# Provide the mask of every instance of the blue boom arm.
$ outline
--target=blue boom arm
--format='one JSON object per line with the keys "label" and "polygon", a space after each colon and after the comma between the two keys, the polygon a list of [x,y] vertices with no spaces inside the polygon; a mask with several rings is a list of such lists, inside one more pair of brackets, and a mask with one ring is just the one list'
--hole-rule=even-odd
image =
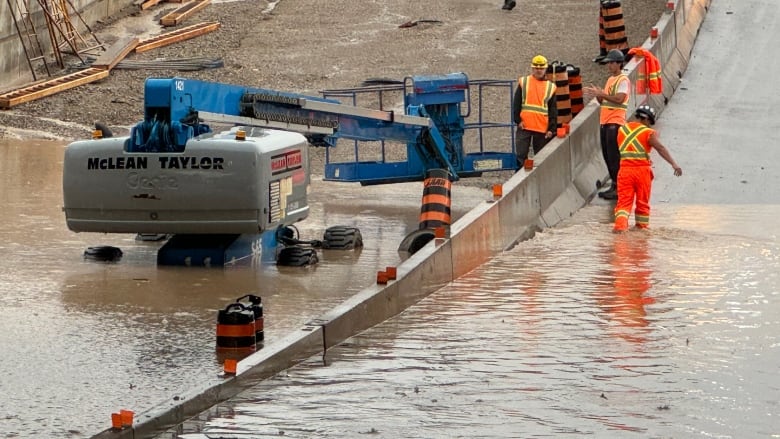
{"label": "blue boom arm", "polygon": [[[343,104],[339,100],[265,89],[179,78],[151,78],[146,80],[144,120],[133,128],[127,149],[140,152],[168,152],[183,151],[189,139],[212,131],[207,122],[257,126],[300,132],[306,136],[313,145],[335,147],[339,138],[355,141],[355,160],[335,163],[328,160],[325,169],[325,180],[351,181],[372,184],[422,180],[429,169],[438,168],[448,169],[454,179],[491,170],[516,169],[513,141],[507,153],[481,152],[466,155],[463,151],[463,137],[466,126],[460,107],[467,99],[469,82],[464,73],[440,76],[407,78],[402,88],[404,92],[404,114]],[[385,141],[405,142],[407,146],[406,160],[401,162],[387,162],[383,160],[357,161],[359,142],[381,142],[383,149]],[[352,94],[353,99],[359,93],[377,91],[369,87],[339,90],[339,95]],[[512,139],[514,134],[511,123],[498,126],[508,128]],[[511,101],[511,83],[509,83],[509,101]]]}

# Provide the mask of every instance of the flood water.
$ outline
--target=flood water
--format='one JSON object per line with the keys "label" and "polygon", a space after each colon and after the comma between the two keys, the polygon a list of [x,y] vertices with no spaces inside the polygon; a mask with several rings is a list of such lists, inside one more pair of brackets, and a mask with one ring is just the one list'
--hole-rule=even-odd
{"label": "flood water", "polygon": [[[124,408],[140,413],[214,378],[221,369],[222,359],[215,351],[216,312],[246,293],[261,295],[265,310],[265,336],[267,344],[300,327],[374,281],[377,271],[401,261],[396,249],[405,235],[417,227],[423,183],[370,187],[313,180],[310,196],[311,215],[297,225],[301,239],[321,239],[325,228],[341,224],[359,227],[365,244],[361,251],[319,251],[320,263],[309,268],[265,266],[228,268],[156,267],[156,251],[163,243],[136,241],[134,235],[75,234],[66,229],[62,205],[62,163],[64,144],[55,142],[0,140],[0,219],[0,253],[3,259],[0,287],[0,438],[89,437],[110,427],[110,414]],[[453,218],[457,218],[490,195],[486,190],[464,187],[453,189]],[[104,263],[83,259],[85,248],[98,245],[119,246],[125,255],[118,263]]]}
{"label": "flood water", "polygon": [[[516,246],[397,316],[328,351],[326,361],[316,357],[255,387],[161,437],[182,439],[282,437],[481,438],[579,437],[780,438],[780,257],[778,206],[725,205],[679,206],[656,203],[651,231],[633,231],[620,235],[611,234],[610,210],[605,203],[586,207],[568,221]],[[743,224],[762,224],[761,228],[746,228]]]}

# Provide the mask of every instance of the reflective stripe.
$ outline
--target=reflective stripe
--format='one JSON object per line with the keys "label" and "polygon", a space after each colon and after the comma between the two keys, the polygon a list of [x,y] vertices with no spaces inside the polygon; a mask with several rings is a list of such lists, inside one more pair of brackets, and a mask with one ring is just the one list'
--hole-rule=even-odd
{"label": "reflective stripe", "polygon": [[650,161],[649,150],[639,141],[638,137],[644,133],[652,131],[648,128],[640,124],[632,129],[632,126],[627,124],[620,127],[619,132],[623,137],[623,138],[619,146],[620,156],[621,160],[639,160]]}
{"label": "reflective stripe", "polygon": [[[551,81],[545,80],[537,80],[528,76],[519,77],[519,84],[523,92],[522,104],[519,116],[525,130],[543,133],[547,132],[549,123],[548,116],[548,101],[554,96],[556,89],[555,85]],[[542,82],[544,87],[543,95],[541,96],[541,92]],[[541,102],[531,102],[541,99]]]}
{"label": "reflective stripe", "polygon": [[528,83],[529,77],[524,75],[521,80],[523,91],[523,99],[521,111],[528,111],[538,113],[546,116],[548,112],[548,107],[547,103],[552,96],[553,90],[553,85],[551,81],[546,81],[546,87],[544,96],[541,104],[531,104],[528,102],[529,92]]}
{"label": "reflective stripe", "polygon": [[[604,99],[600,105],[605,108],[627,110],[628,106],[628,96],[622,103],[617,104]],[[622,81],[628,79],[626,75],[621,74],[617,76],[617,78],[612,84],[612,86],[608,88],[607,93],[612,96],[616,95],[618,91],[618,87]]]}

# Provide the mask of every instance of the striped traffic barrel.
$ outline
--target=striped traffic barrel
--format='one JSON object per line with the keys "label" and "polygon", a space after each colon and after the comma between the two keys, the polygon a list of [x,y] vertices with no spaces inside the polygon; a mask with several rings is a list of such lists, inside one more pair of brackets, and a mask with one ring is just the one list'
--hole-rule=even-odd
{"label": "striped traffic barrel", "polygon": [[250,294],[249,294],[235,300],[241,303],[243,299],[247,299],[249,303],[244,305],[244,307],[251,310],[254,314],[255,340],[258,343],[264,340],[264,323],[262,297]]}
{"label": "striped traffic barrel", "polygon": [[216,345],[218,349],[241,349],[254,350],[256,341],[255,316],[253,310],[249,309],[240,303],[232,303],[223,310],[218,310],[216,336]]}
{"label": "striped traffic barrel", "polygon": [[621,2],[615,0],[611,1],[601,1],[601,15],[603,19],[604,37],[605,47],[607,51],[614,49],[620,50],[624,52],[628,49],[628,43]]}
{"label": "striped traffic barrel", "polygon": [[599,44],[599,55],[592,61],[597,62],[606,56],[607,52],[606,46],[604,26],[604,20],[602,10],[600,7],[599,14],[598,22],[599,28],[598,34]]}
{"label": "striped traffic barrel", "polygon": [[435,229],[439,227],[448,226],[451,224],[451,182],[450,173],[444,169],[432,169],[427,172],[424,182],[424,186],[419,224],[419,229]]}
{"label": "striped traffic barrel", "polygon": [[584,103],[582,81],[580,68],[569,64],[567,67],[567,74],[569,85],[569,92],[571,104],[571,112],[572,118],[584,109]]}
{"label": "striped traffic barrel", "polygon": [[554,83],[557,88],[556,93],[557,115],[557,127],[562,127],[562,125],[571,121],[572,116],[571,109],[571,105],[567,67],[564,63],[553,62],[548,67],[546,74],[546,78]]}

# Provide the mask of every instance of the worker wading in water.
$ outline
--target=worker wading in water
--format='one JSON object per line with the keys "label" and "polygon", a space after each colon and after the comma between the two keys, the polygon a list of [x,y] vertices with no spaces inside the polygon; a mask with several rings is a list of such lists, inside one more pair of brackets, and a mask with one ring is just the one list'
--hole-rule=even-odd
{"label": "worker wading in water", "polygon": [[675,176],[682,176],[682,170],[672,157],[669,151],[658,139],[656,131],[648,127],[655,124],[656,116],[654,109],[647,105],[641,105],[635,112],[636,122],[629,122],[620,127],[617,134],[620,154],[620,167],[617,179],[617,200],[614,212],[615,216],[614,227],[614,232],[622,232],[628,230],[628,223],[632,208],[636,203],[635,214],[635,224],[638,229],[645,229],[649,227],[650,211],[650,201],[652,181],[654,177],[651,167],[650,152],[654,148],[658,151],[659,155],[673,167]]}
{"label": "worker wading in water", "polygon": [[516,154],[518,162],[518,167],[522,167],[525,160],[528,156],[529,148],[533,146],[533,152],[538,153],[552,138],[556,129],[557,120],[556,85],[545,78],[548,65],[547,59],[541,55],[537,55],[532,60],[531,64],[532,74],[528,76],[522,76],[518,78],[518,85],[514,95],[512,110],[514,123],[517,123],[516,142]]}

